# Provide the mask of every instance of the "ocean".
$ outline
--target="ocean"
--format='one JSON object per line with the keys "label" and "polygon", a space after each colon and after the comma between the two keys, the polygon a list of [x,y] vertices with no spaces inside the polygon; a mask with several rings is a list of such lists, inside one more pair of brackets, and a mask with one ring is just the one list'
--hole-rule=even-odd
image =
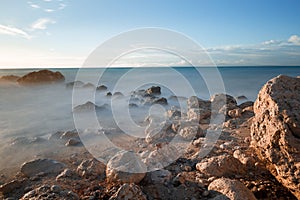
{"label": "ocean", "polygon": [[[165,109],[181,105],[176,101],[172,101],[172,96],[178,96],[186,98],[195,95],[203,99],[209,99],[214,93],[224,92],[235,97],[244,96],[245,98],[238,100],[238,104],[248,100],[255,101],[258,93],[261,88],[268,80],[281,74],[295,77],[300,75],[300,67],[288,67],[219,67],[218,69],[181,67],[171,68],[110,68],[105,70],[93,69],[50,69],[53,71],[60,71],[65,77],[66,83],[78,80],[86,83],[90,82],[96,85],[104,85],[108,87],[108,91],[115,92],[121,92],[125,97],[129,97],[133,90],[145,89],[153,85],[158,85],[162,86],[162,92],[161,96],[169,100],[169,104]],[[35,145],[34,142],[37,138],[45,139],[50,135],[58,131],[71,130],[75,128],[72,109],[76,106],[90,101],[100,106],[106,104],[111,106],[110,99],[106,97],[106,92],[98,93],[92,93],[89,88],[76,90],[75,92],[62,85],[37,86],[33,87],[22,87],[11,84],[0,84],[0,166],[5,167],[12,165],[17,165],[24,160],[33,157],[46,151],[51,151],[56,152],[53,146],[45,149],[44,145]],[[0,76],[9,75],[16,75],[21,76],[38,69],[1,69]],[[147,117],[150,111],[147,106],[144,110],[132,111],[131,116],[134,122],[138,123]],[[99,114],[100,121],[108,120],[106,125],[112,118]],[[11,157],[15,158],[19,162],[12,162]],[[29,141],[30,146],[21,146]],[[125,108],[116,106],[115,108],[123,109]],[[158,106],[157,110],[164,109]],[[26,151],[27,156],[23,156]]]}

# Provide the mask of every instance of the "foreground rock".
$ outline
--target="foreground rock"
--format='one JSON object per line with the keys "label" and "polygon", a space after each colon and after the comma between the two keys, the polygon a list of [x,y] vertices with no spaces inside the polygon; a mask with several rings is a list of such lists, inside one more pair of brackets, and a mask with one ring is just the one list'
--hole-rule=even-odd
{"label": "foreground rock", "polygon": [[48,159],[37,159],[24,163],[21,167],[21,171],[25,176],[30,177],[35,176],[41,173],[46,174],[57,175],[64,170],[65,165],[64,164],[54,160]]}
{"label": "foreground rock", "polygon": [[65,77],[59,72],[53,72],[49,70],[39,70],[41,71],[33,72],[29,73],[18,79],[17,82],[21,85],[32,85],[43,84],[47,84],[60,83],[65,81]]}
{"label": "foreground rock", "polygon": [[266,163],[268,169],[276,178],[280,182],[286,187],[299,199],[300,199],[300,128],[300,79],[283,76],[279,76],[269,81],[263,88],[262,88],[254,105],[254,109],[255,115],[251,129],[252,146],[254,147],[260,159]]}
{"label": "foreground rock", "polygon": [[142,191],[139,186],[138,186],[134,184],[130,184],[126,183],[122,185],[118,190],[109,200],[128,200],[132,199],[139,200],[147,200],[146,196]]}
{"label": "foreground rock", "polygon": [[228,197],[231,200],[256,200],[256,199],[253,193],[244,185],[239,181],[225,178],[221,178],[213,181],[208,187],[209,190],[213,190],[221,193]]}

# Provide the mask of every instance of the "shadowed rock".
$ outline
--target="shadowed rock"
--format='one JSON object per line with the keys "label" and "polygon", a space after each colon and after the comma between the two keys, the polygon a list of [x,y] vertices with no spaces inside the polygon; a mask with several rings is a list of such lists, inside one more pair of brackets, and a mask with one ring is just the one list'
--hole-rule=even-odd
{"label": "shadowed rock", "polygon": [[25,176],[30,177],[34,176],[40,173],[50,174],[57,175],[64,170],[65,166],[63,163],[54,160],[48,159],[37,159],[24,163],[21,167],[21,171]]}

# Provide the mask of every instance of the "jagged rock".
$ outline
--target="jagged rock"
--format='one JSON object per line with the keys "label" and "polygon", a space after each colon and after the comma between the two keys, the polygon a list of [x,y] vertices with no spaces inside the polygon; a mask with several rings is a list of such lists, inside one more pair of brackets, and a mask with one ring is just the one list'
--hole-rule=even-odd
{"label": "jagged rock", "polygon": [[0,83],[3,82],[17,82],[17,81],[20,77],[19,76],[11,75],[8,75],[0,77]]}
{"label": "jagged rock", "polygon": [[232,118],[237,118],[241,117],[242,113],[242,110],[239,108],[235,108],[237,109],[230,110],[228,111],[228,115]]}
{"label": "jagged rock", "polygon": [[192,126],[187,126],[180,128],[179,133],[180,136],[186,140],[191,141],[196,138],[202,137],[206,136],[205,135],[203,131],[199,126],[200,125],[190,125]]}
{"label": "jagged rock", "polygon": [[145,140],[147,143],[151,143],[153,144],[167,141],[174,136],[175,133],[173,131],[171,122],[167,121],[165,121],[161,123],[160,124],[153,121],[151,121],[151,122],[145,131],[146,136]]}
{"label": "jagged rock", "polygon": [[243,184],[240,181],[228,179],[229,178],[219,178],[221,179],[217,179],[210,183],[208,187],[209,190],[213,190],[221,193],[228,197],[231,200],[256,200],[256,198],[252,192]]}
{"label": "jagged rock", "polygon": [[105,173],[106,167],[104,164],[99,161],[95,159],[89,159],[81,162],[81,163],[77,168],[77,172],[80,176],[88,178],[89,177],[97,177],[97,176],[101,177],[105,177]]}
{"label": "jagged rock", "polygon": [[190,108],[187,113],[188,120],[196,122],[198,122],[204,119],[208,119],[211,115],[211,111],[209,109],[195,108]]}
{"label": "jagged rock", "polygon": [[243,103],[238,106],[240,109],[243,109],[247,107],[255,105],[254,104],[254,102],[252,101],[247,101]]}
{"label": "jagged rock", "polygon": [[48,185],[42,185],[41,187],[34,189],[26,193],[21,199],[22,200],[42,200],[53,199],[72,200],[79,200],[79,196],[75,193],[73,191],[67,190],[64,189],[57,185],[50,186]]}
{"label": "jagged rock", "polygon": [[145,174],[146,168],[145,164],[141,161],[139,157],[132,152],[120,151],[112,158],[111,158],[107,164],[106,169],[106,174],[108,182],[112,182],[131,183],[138,183],[144,178]]}
{"label": "jagged rock", "polygon": [[152,86],[152,87],[147,89],[145,92],[148,94],[152,95],[152,94],[156,95],[160,95],[161,93],[161,88],[158,86]]}
{"label": "jagged rock", "polygon": [[17,82],[21,85],[30,85],[43,84],[47,84],[60,83],[65,81],[65,77],[59,72],[53,72],[49,70],[39,70],[41,71],[33,72],[29,73],[18,79]]}
{"label": "jagged rock", "polygon": [[111,95],[112,97],[112,93],[111,92],[107,92],[106,96],[110,97]]}
{"label": "jagged rock", "polygon": [[245,174],[246,170],[244,165],[237,159],[233,157],[230,155],[219,155],[221,156],[216,156],[209,158],[204,159],[200,162],[196,164],[196,169],[207,176],[212,177],[210,176],[223,177],[231,177],[237,175]]}
{"label": "jagged rock", "polygon": [[180,110],[172,109],[170,111],[169,109],[166,113],[167,117],[172,120],[175,119],[180,119],[181,117],[181,111]]}
{"label": "jagged rock", "polygon": [[139,200],[147,200],[147,198],[145,194],[142,191],[140,187],[136,185],[131,183],[131,184],[126,183],[122,185],[114,195],[109,198],[109,200],[132,200],[130,199]]}
{"label": "jagged rock", "polygon": [[74,82],[70,82],[66,84],[66,88],[72,89],[73,88],[79,88],[83,86],[85,84],[81,81],[72,81]]}
{"label": "jagged rock", "polygon": [[66,169],[60,173],[56,178],[56,181],[58,181],[69,178],[73,178],[74,177],[75,179],[76,175],[74,171],[73,173],[73,171],[69,169]]}
{"label": "jagged rock", "polygon": [[300,200],[300,116],[300,79],[281,75],[267,82],[260,91],[257,99],[254,105],[254,110],[255,116],[251,128],[251,143],[260,159],[266,163],[268,169],[276,178],[280,182],[286,187]]}
{"label": "jagged rock", "polygon": [[107,86],[103,85],[101,85],[97,87],[96,90],[99,91],[106,91],[108,89]]}
{"label": "jagged rock", "polygon": [[65,166],[64,164],[55,160],[47,159],[37,159],[24,163],[21,167],[21,171],[25,176],[30,177],[34,176],[40,173],[50,174],[53,175],[57,175],[64,170]]}

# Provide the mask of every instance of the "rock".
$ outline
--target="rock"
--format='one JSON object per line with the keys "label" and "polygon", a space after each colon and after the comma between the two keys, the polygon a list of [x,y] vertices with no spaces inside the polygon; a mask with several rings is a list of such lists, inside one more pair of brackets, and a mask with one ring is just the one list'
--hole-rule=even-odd
{"label": "rock", "polygon": [[243,165],[239,160],[235,158],[230,155],[219,155],[221,156],[216,156],[209,158],[204,159],[200,162],[196,164],[196,169],[202,173],[209,177],[213,176],[220,177],[232,177],[238,174],[245,174],[246,171],[244,166]]}
{"label": "rock", "polygon": [[157,123],[153,121],[151,121],[151,122],[147,127],[145,130],[146,137],[145,140],[148,143],[154,144],[156,143],[163,142],[167,141],[175,135],[175,134],[172,129],[172,125],[171,122],[167,121],[165,121],[161,123]]}
{"label": "rock", "polygon": [[97,87],[96,90],[99,91],[106,91],[108,89],[107,86],[103,85],[101,85]]}
{"label": "rock", "polygon": [[237,159],[242,163],[247,166],[254,166],[255,162],[255,159],[252,157],[248,156],[240,150],[238,150],[240,149],[236,150],[233,152],[233,156]]}
{"label": "rock", "polygon": [[147,89],[145,92],[148,94],[152,95],[152,94],[156,95],[160,95],[161,93],[161,88],[158,86],[152,86],[152,87]]}
{"label": "rock", "polygon": [[241,117],[242,113],[242,110],[239,108],[235,108],[237,109],[230,110],[228,111],[228,115],[232,118],[237,118]]}
{"label": "rock", "polygon": [[253,193],[243,184],[240,181],[228,179],[229,178],[222,178],[214,180],[212,183],[209,184],[208,188],[209,190],[213,190],[221,193],[228,197],[231,200],[256,200],[256,199]]}
{"label": "rock", "polygon": [[56,178],[56,181],[63,180],[63,179],[75,177],[76,173],[75,175],[75,171],[74,173],[73,171],[69,169],[66,169],[60,173]]}
{"label": "rock", "polygon": [[81,163],[77,168],[77,172],[80,176],[88,178],[89,177],[105,177],[105,173],[106,167],[104,164],[99,161],[95,159],[89,159],[81,162]]}
{"label": "rock", "polygon": [[243,109],[247,107],[255,105],[254,104],[254,102],[252,101],[247,101],[243,103],[238,106],[240,109]]}
{"label": "rock", "polygon": [[195,108],[190,108],[187,113],[188,120],[192,121],[197,122],[199,123],[201,120],[210,118],[211,114],[211,113],[209,109]]}
{"label": "rock", "polygon": [[112,93],[111,92],[107,92],[106,96],[112,96]]}
{"label": "rock", "polygon": [[251,128],[251,144],[254,148],[258,156],[266,165],[268,169],[282,185],[286,187],[300,200],[300,130],[300,79],[281,75],[267,82],[260,91],[257,99],[254,105],[254,110],[255,116]]}
{"label": "rock", "polygon": [[[234,97],[231,96],[226,94],[216,94],[212,96],[210,100],[212,104],[212,109],[216,110],[214,111],[219,111],[224,106],[230,107],[232,108],[237,107],[237,103]],[[227,108],[226,110],[228,110]]]}
{"label": "rock", "polygon": [[102,105],[103,106],[98,106],[93,103],[89,101],[84,104],[76,106],[73,108],[73,112],[79,112],[94,111],[94,110],[98,111],[105,110],[106,108],[106,104]]}
{"label": "rock", "polygon": [[167,99],[163,97],[161,98],[159,98],[153,101],[153,104],[167,105],[168,105]]}
{"label": "rock", "polygon": [[211,102],[210,101],[206,101],[199,98],[195,96],[191,96],[193,97],[188,98],[187,102],[189,110],[190,109],[200,109],[198,108],[205,110],[210,110],[211,104]]}
{"label": "rock", "polygon": [[49,70],[39,70],[41,71],[33,72],[29,73],[18,79],[17,82],[21,85],[30,85],[43,84],[47,84],[60,83],[65,81],[65,77],[59,72],[53,72]]}
{"label": "rock", "polygon": [[16,180],[14,180],[8,183],[6,183],[0,186],[0,192],[3,194],[8,194],[13,192],[14,190],[23,186],[22,181]]}
{"label": "rock", "polygon": [[81,140],[76,138],[72,138],[70,139],[66,142],[65,146],[76,146],[80,144],[81,144]]}
{"label": "rock", "polygon": [[131,108],[138,108],[138,105],[134,103],[129,103],[128,107],[129,106]]}
{"label": "rock", "polygon": [[17,81],[20,77],[19,76],[11,75],[8,75],[0,77],[0,83],[3,82],[17,82]]}
{"label": "rock", "polygon": [[139,200],[147,200],[147,198],[145,194],[142,191],[140,187],[134,184],[130,184],[126,183],[122,185],[114,195],[109,198],[109,200],[132,200],[130,199]]}
{"label": "rock", "polygon": [[61,139],[65,140],[73,138],[78,138],[79,137],[78,133],[76,129],[68,131],[62,133],[61,137],[60,135],[60,139]]}
{"label": "rock", "polygon": [[139,157],[135,155],[136,154],[132,152],[120,151],[112,158],[111,158],[107,164],[106,169],[106,174],[108,182],[112,182],[131,183],[138,183],[144,178],[146,170],[146,168],[145,164],[141,161]]}
{"label": "rock", "polygon": [[73,81],[75,82],[70,82],[66,84],[66,88],[72,89],[73,88],[79,88],[83,86],[85,84],[81,81]]}
{"label": "rock", "polygon": [[124,95],[120,92],[114,92],[113,96],[116,97],[123,97]]}
{"label": "rock", "polygon": [[168,110],[166,113],[167,117],[172,120],[175,119],[180,119],[181,117],[181,111],[174,109],[170,109],[172,110]]}
{"label": "rock", "polygon": [[60,186],[56,185],[51,186],[47,185],[42,185],[41,187],[34,189],[26,193],[21,199],[22,200],[42,200],[53,199],[72,200],[79,200],[79,196],[75,193],[73,191],[65,190]]}
{"label": "rock", "polygon": [[87,83],[83,85],[82,88],[86,88],[93,89],[96,87],[91,83]]}
{"label": "rock", "polygon": [[145,178],[146,179],[144,179],[147,184],[162,184],[170,180],[171,180],[172,175],[170,171],[163,169],[159,169],[161,170],[151,171],[153,172],[148,172]]}
{"label": "rock", "polygon": [[239,100],[247,100],[248,98],[244,95],[239,95],[241,96],[237,96],[236,99]]}
{"label": "rock", "polygon": [[37,159],[24,163],[21,167],[21,171],[25,176],[30,177],[34,176],[40,173],[50,174],[53,175],[57,175],[64,170],[65,166],[63,163],[54,160],[48,159]]}
{"label": "rock", "polygon": [[180,128],[179,133],[180,136],[186,140],[191,141],[196,138],[202,137],[206,136],[205,135],[203,131],[199,126],[200,125],[194,125],[190,126],[187,126]]}

